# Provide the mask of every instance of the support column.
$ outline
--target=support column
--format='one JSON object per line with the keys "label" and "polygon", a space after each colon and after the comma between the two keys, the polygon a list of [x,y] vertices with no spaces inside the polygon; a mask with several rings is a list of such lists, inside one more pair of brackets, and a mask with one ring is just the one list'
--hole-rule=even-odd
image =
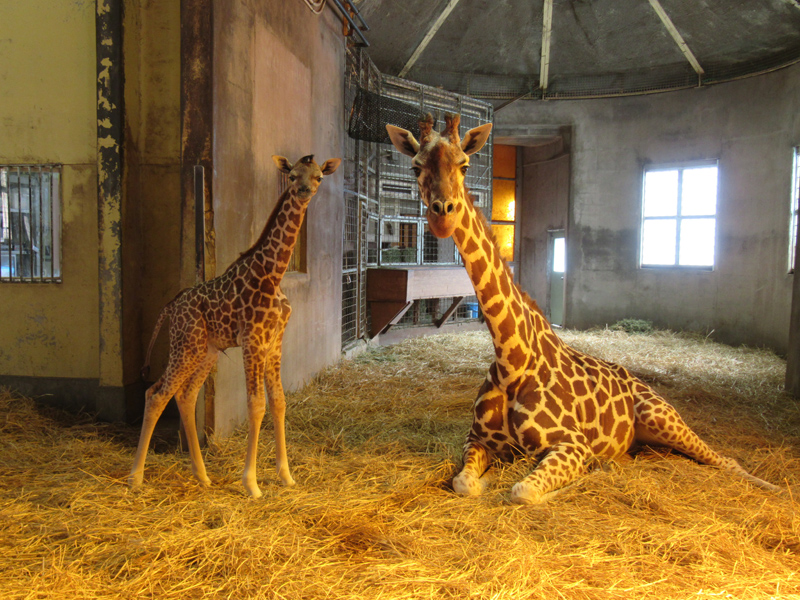
{"label": "support column", "polygon": [[123,375],[122,270],[122,235],[123,125],[122,0],[96,0],[97,117],[98,230],[99,244],[99,388],[96,404],[98,415],[105,420],[123,420],[126,415]]}
{"label": "support column", "polygon": [[[181,116],[182,120],[181,143],[182,235],[181,258],[181,275],[183,288],[215,277],[216,268],[213,199],[213,125],[214,121],[213,74],[213,0],[182,0],[181,5]],[[214,396],[216,373],[216,366],[209,375],[198,402],[197,420],[200,437],[214,430]]]}

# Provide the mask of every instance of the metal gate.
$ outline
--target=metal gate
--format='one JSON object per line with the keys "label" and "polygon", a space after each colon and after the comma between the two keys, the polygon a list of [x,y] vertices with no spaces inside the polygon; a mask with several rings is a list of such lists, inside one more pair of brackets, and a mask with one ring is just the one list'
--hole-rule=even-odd
{"label": "metal gate", "polygon": [[[437,121],[436,128],[441,129],[445,112],[461,114],[462,132],[492,120],[493,110],[489,103],[380,73],[362,48],[350,48],[347,52],[347,71],[345,81],[345,124],[349,122],[351,135],[347,137],[344,161],[345,171],[345,218],[343,238],[342,305],[342,348],[346,349],[365,335],[368,329],[368,316],[366,306],[366,271],[369,267],[410,265],[460,264],[460,257],[452,239],[441,240],[429,233],[416,181],[411,170],[411,159],[397,151],[391,144],[374,141],[385,137],[384,119],[392,119],[394,124],[412,128],[423,114],[431,113]],[[492,172],[492,140],[473,158],[466,182],[476,205],[491,216]],[[362,132],[353,137],[353,117],[360,102],[383,102],[382,110],[387,116],[366,119],[374,130],[371,134]],[[431,300],[420,310],[409,311],[407,320],[417,322],[421,313],[436,315],[440,300]],[[474,312],[464,309],[455,315],[456,320],[474,319]]]}

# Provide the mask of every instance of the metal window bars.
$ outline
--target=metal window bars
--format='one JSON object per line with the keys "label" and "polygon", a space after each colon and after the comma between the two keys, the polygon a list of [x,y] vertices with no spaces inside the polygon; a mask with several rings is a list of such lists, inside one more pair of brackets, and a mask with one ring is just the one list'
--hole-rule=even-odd
{"label": "metal window bars", "polygon": [[0,165],[0,282],[40,283],[61,281],[61,165],[42,164],[38,165]]}

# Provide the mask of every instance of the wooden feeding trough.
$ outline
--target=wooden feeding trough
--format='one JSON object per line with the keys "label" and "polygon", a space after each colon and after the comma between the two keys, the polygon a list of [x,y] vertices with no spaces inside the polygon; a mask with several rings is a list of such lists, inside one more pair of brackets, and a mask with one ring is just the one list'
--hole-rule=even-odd
{"label": "wooden feeding trough", "polygon": [[474,294],[474,289],[467,273],[463,266],[444,267],[440,266],[412,266],[400,268],[372,268],[367,270],[367,278],[366,295],[371,317],[371,322],[369,334],[371,338],[386,332],[401,319],[413,304],[415,300],[453,297],[453,302],[433,324],[440,328],[456,310],[464,298]]}

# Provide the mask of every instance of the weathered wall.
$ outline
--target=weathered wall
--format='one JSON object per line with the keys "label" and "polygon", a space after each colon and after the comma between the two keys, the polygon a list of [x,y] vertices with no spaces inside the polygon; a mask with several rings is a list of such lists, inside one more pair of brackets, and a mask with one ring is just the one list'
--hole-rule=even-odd
{"label": "weathered wall", "polygon": [[95,0],[78,0],[66,3],[33,0],[21,3],[4,3],[0,33],[0,163],[63,163],[62,188],[63,199],[62,284],[0,284],[0,304],[3,308],[0,329],[0,376],[15,377],[97,379],[99,375],[97,208],[97,147],[95,33]]}
{"label": "weathered wall", "polygon": [[[714,331],[714,337],[726,342],[765,345],[785,353],[787,344],[792,278],[787,272],[792,145],[800,144],[800,64],[765,75],[707,88],[637,97],[581,101],[519,102],[496,113],[496,135],[522,136],[535,125],[570,125],[573,129],[570,221],[569,225],[566,324],[578,328],[606,324],[628,317],[648,319],[661,327]],[[647,163],[659,163],[719,158],[719,179],[716,266],[713,271],[638,269],[642,167]]]}
{"label": "weathered wall", "polygon": [[[181,244],[181,192],[180,169],[181,164],[180,77],[180,0],[125,0],[125,99],[126,117],[125,150],[126,170],[123,269],[125,344],[124,352],[125,384],[137,381],[149,340],[160,310],[183,287],[180,276]],[[168,353],[168,337],[166,325],[158,338],[151,361],[151,378],[158,377],[164,370]]]}
{"label": "weathered wall", "polygon": [[[316,17],[302,2],[239,0],[221,0],[214,5],[215,40],[214,197],[217,275],[257,239],[279,196],[279,173],[270,157],[274,154],[284,155],[293,161],[313,152],[320,163],[328,158],[341,156],[343,145],[341,118],[343,110],[344,44],[340,24],[329,8]],[[342,175],[339,171],[325,181],[307,211],[307,272],[286,274],[281,286],[294,308],[284,341],[282,372],[285,388],[295,388],[340,357],[341,329],[341,289]],[[246,417],[246,398],[240,349],[232,349],[219,359],[216,387],[215,414],[216,433],[223,435]]]}

